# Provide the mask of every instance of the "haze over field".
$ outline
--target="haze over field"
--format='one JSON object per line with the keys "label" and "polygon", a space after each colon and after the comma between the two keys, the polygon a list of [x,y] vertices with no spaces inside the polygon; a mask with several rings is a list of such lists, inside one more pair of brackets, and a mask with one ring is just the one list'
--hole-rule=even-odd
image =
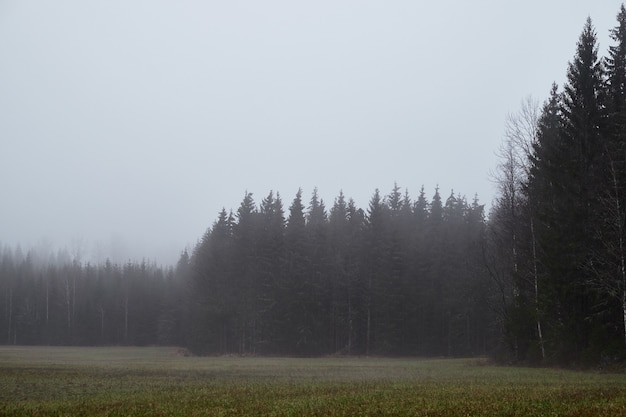
{"label": "haze over field", "polygon": [[566,64],[574,56],[576,42],[587,16],[592,17],[603,54],[621,1],[435,2],[322,1],[304,5],[291,2],[108,1],[95,3],[73,0],[56,2],[3,0],[0,7],[0,244],[63,246],[94,260],[148,257],[162,263],[174,263],[183,247],[194,244],[223,207],[236,209],[248,189],[258,202],[271,190],[279,191],[287,205],[302,186],[306,202],[315,186],[329,205],[341,190],[364,208],[376,187],[387,195],[395,181],[415,195],[423,184],[429,197],[438,184],[444,197],[453,190],[489,204],[494,193],[489,177],[502,136],[506,114],[515,112],[527,94],[544,101],[553,82],[564,83]]}

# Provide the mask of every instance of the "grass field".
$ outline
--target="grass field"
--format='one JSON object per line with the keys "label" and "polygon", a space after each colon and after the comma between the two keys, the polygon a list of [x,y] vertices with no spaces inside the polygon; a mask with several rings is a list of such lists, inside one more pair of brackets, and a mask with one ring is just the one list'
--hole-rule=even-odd
{"label": "grass field", "polygon": [[626,375],[488,366],[482,360],[346,358],[297,359],[293,358],[183,357],[173,348],[67,348],[45,347],[0,347],[0,415],[23,416],[233,416],[245,415],[256,416],[555,416],[626,416]]}

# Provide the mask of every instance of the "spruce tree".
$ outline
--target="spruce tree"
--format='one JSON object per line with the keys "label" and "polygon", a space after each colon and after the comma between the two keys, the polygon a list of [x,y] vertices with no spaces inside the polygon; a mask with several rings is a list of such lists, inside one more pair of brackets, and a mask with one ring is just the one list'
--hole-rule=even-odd
{"label": "spruce tree", "polygon": [[252,193],[246,192],[242,201],[237,211],[236,222],[233,226],[233,242],[234,246],[233,253],[234,261],[232,286],[238,294],[239,301],[236,305],[236,333],[237,347],[233,351],[243,354],[254,353],[255,343],[256,322],[258,310],[257,304],[259,291],[259,281],[257,280],[256,257],[257,242],[260,229],[257,212]]}
{"label": "spruce tree", "polygon": [[328,225],[329,229],[328,241],[329,245],[329,272],[331,280],[331,304],[332,340],[330,348],[332,352],[351,353],[353,332],[351,323],[353,319],[353,294],[352,281],[354,260],[353,259],[350,238],[349,209],[344,195],[341,190],[339,195],[335,200],[330,212]]}
{"label": "spruce tree", "polygon": [[[618,25],[610,31],[610,37],[616,43],[609,47],[609,55],[605,59],[605,66],[607,78],[607,100],[606,105],[614,127],[620,128],[624,126],[624,113],[626,110],[626,9],[622,3],[617,18]],[[613,133],[617,133],[614,129]]]}
{"label": "spruce tree", "polygon": [[200,243],[196,248],[191,261],[193,281],[191,294],[193,302],[192,307],[191,323],[192,333],[190,343],[192,350],[201,353],[215,352],[226,353],[232,350],[232,344],[234,320],[237,313],[235,309],[239,304],[238,297],[234,290],[232,279],[233,275],[232,265],[233,255],[232,228],[231,219],[223,208],[211,229],[207,230]]}
{"label": "spruce tree", "polygon": [[285,233],[286,253],[286,263],[284,272],[283,285],[277,289],[279,296],[278,302],[281,315],[277,319],[280,329],[278,334],[280,350],[289,354],[297,351],[300,338],[300,324],[306,319],[307,297],[307,275],[310,265],[308,240],[304,207],[302,201],[302,190],[299,189],[290,207]]}
{"label": "spruce tree", "polygon": [[601,62],[598,58],[596,34],[589,18],[578,41],[576,55],[568,67],[567,80],[562,95],[558,97],[555,87],[539,121],[538,140],[532,162],[528,190],[537,218],[537,242],[541,250],[538,256],[545,277],[543,310],[548,326],[547,332],[552,356],[566,362],[581,360],[595,349],[589,336],[593,327],[594,297],[587,285],[590,279],[588,268],[598,242],[594,239],[596,226],[594,213],[598,210],[598,190],[602,188],[602,158],[605,146],[601,132],[604,126],[603,105],[603,74]]}
{"label": "spruce tree", "polygon": [[[620,331],[614,332],[604,331],[604,345],[611,345],[607,339],[621,340],[619,349],[623,351],[626,347],[626,196],[624,189],[626,183],[626,10],[623,3],[617,16],[617,26],[611,30],[610,35],[615,44],[609,47],[609,55],[605,58],[606,78],[606,105],[607,119],[604,134],[606,139],[602,163],[603,185],[598,191],[598,208],[595,214],[595,220],[598,239],[601,243],[595,247],[590,268],[593,278],[593,285],[598,291],[598,297],[603,300],[603,308],[596,315],[604,317],[603,329],[614,329],[611,323],[621,322]],[[617,350],[618,343],[614,343]]]}
{"label": "spruce tree", "polygon": [[386,217],[387,208],[377,188],[370,200],[367,217],[366,260],[367,275],[363,283],[365,292],[366,311],[365,320],[365,338],[366,354],[378,353],[384,344],[385,326],[388,324],[383,321],[383,315],[385,300],[385,295],[382,288],[387,277],[387,263],[388,247]]}
{"label": "spruce tree", "polygon": [[276,350],[275,341],[278,335],[276,321],[280,318],[281,314],[277,301],[277,289],[281,287],[285,261],[284,226],[285,222],[282,201],[278,192],[274,195],[273,190],[264,198],[259,207],[258,218],[259,226],[258,235],[255,241],[255,259],[254,284],[256,289],[253,331],[253,349],[255,353],[266,353]]}

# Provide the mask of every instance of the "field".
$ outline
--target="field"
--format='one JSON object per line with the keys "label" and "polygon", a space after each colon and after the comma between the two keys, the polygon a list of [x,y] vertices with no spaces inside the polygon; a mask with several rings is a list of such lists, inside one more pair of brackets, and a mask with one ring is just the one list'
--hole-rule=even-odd
{"label": "field", "polygon": [[626,375],[568,371],[552,369],[531,369],[490,366],[480,359],[428,359],[334,358],[302,359],[290,358],[184,357],[174,348],[90,348],[8,347],[0,347],[0,415],[23,416],[238,416],[350,416],[626,416]]}

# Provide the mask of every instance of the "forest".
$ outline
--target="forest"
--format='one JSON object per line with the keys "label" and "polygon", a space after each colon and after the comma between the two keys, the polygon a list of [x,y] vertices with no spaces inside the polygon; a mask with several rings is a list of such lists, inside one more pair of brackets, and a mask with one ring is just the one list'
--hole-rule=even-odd
{"label": "forest", "polygon": [[249,191],[235,210],[222,210],[193,249],[183,251],[176,266],[165,267],[146,262],[89,264],[65,252],[46,254],[0,246],[0,343],[56,345],[178,345],[198,354],[280,355],[311,356],[325,355],[456,356],[489,355],[503,362],[538,365],[593,366],[626,360],[626,9],[621,5],[606,54],[600,55],[598,37],[590,18],[584,25],[562,87],[554,83],[542,105],[529,98],[505,120],[504,135],[493,177],[498,192],[488,214],[476,195],[470,202],[462,193],[421,190],[415,197],[395,184],[388,192],[374,191],[366,208],[360,207],[341,192],[328,207],[315,189],[307,199],[300,189],[286,204],[274,189],[257,202]]}

